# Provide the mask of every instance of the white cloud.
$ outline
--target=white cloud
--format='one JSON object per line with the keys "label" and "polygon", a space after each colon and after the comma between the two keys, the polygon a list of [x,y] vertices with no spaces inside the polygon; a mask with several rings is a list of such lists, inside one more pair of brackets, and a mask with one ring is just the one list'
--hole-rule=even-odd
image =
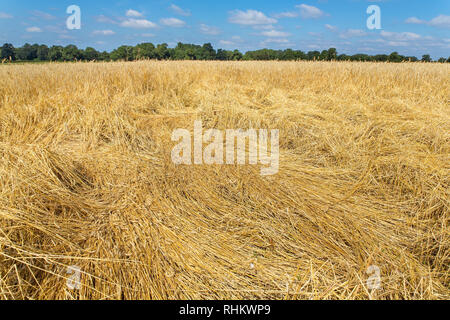
{"label": "white cloud", "polygon": [[219,28],[211,26],[209,26],[205,24],[201,24],[200,27],[200,29],[201,33],[211,35],[217,35],[221,33],[221,30]]}
{"label": "white cloud", "polygon": [[276,18],[293,18],[298,17],[299,13],[295,12],[282,12],[278,14],[275,14],[274,17]]}
{"label": "white cloud", "polygon": [[271,30],[275,28],[275,26],[271,24],[267,25],[256,25],[252,26],[253,29],[260,30]]}
{"label": "white cloud", "polygon": [[123,27],[135,28],[139,29],[140,28],[156,28],[157,26],[156,24],[148,20],[144,19],[135,19],[131,18],[121,22],[120,26],[121,25]]}
{"label": "white cloud", "polygon": [[233,41],[225,40],[220,40],[219,43],[223,45],[234,45],[235,43]]}
{"label": "white cloud", "polygon": [[27,32],[34,33],[42,32],[42,30],[38,27],[30,27],[26,29]]}
{"label": "white cloud", "polygon": [[141,12],[131,9],[130,9],[126,12],[126,16],[129,17],[143,17],[143,14]]}
{"label": "white cloud", "polygon": [[13,16],[3,12],[0,12],[0,19],[9,19],[13,18]]}
{"label": "white cloud", "polygon": [[161,24],[172,27],[181,27],[185,25],[185,22],[179,19],[175,18],[164,18],[160,20]]}
{"label": "white cloud", "polygon": [[114,31],[110,30],[96,30],[92,33],[95,35],[114,35],[115,33]]}
{"label": "white cloud", "polygon": [[419,19],[416,17],[411,17],[405,20],[406,23],[415,24],[424,24],[432,26],[439,27],[450,28],[450,16],[444,15],[442,14],[434,18],[429,21]]}
{"label": "white cloud", "polygon": [[267,31],[261,32],[261,35],[269,37],[286,37],[290,35],[290,34],[285,32],[274,30],[269,30],[271,31]]}
{"label": "white cloud", "polygon": [[191,14],[192,13],[188,10],[183,9],[173,4],[171,4],[170,9],[177,14],[183,16],[190,16]]}
{"label": "white cloud", "polygon": [[325,24],[325,26],[328,30],[333,31],[333,32],[338,30],[339,29],[335,26],[329,25],[330,24]]}
{"label": "white cloud", "polygon": [[314,18],[319,18],[325,15],[325,14],[323,11],[316,7],[304,4],[299,4],[301,5],[297,5],[296,8],[299,8],[301,17],[305,19],[311,18],[316,19]]}
{"label": "white cloud", "polygon": [[270,38],[265,40],[260,43],[260,46],[273,45],[285,46],[292,45],[292,44],[288,39],[280,38]]}
{"label": "white cloud", "polygon": [[418,19],[417,17],[411,17],[405,20],[406,23],[415,24],[421,24],[426,22],[426,21]]}
{"label": "white cloud", "polygon": [[35,11],[32,11],[32,15],[40,19],[49,20],[57,19],[56,18],[56,17],[48,13],[37,10],[33,10]]}
{"label": "white cloud", "polygon": [[117,24],[117,22],[113,19],[103,15],[101,15],[96,17],[96,21],[102,23],[106,23]]}
{"label": "white cloud", "polygon": [[267,17],[265,14],[259,11],[253,10],[242,11],[240,10],[235,10],[230,12],[230,15],[228,21],[235,24],[255,26],[256,25],[263,25],[277,23],[277,19]]}
{"label": "white cloud", "polygon": [[404,47],[409,45],[409,43],[408,42],[400,41],[390,41],[389,40],[388,45],[395,47]]}
{"label": "white cloud", "polygon": [[366,35],[368,34],[364,31],[359,29],[349,29],[339,34],[340,38],[344,38],[345,39],[353,37],[361,37]]}
{"label": "white cloud", "polygon": [[392,41],[406,41],[417,40],[421,38],[421,36],[415,33],[409,32],[400,32],[402,33],[393,32],[381,31],[380,35],[384,38],[385,38]]}
{"label": "white cloud", "polygon": [[433,26],[444,27],[450,27],[450,16],[443,15],[439,15],[431,20],[429,23],[429,24]]}
{"label": "white cloud", "polygon": [[265,43],[276,43],[280,44],[289,43],[289,40],[287,39],[266,39],[266,40],[262,42]]}

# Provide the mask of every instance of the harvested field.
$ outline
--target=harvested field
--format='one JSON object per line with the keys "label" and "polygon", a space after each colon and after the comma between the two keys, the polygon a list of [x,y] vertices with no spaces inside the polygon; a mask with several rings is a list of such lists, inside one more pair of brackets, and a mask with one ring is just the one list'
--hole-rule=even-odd
{"label": "harvested field", "polygon": [[[0,299],[450,299],[450,64],[401,63],[397,64],[343,62],[139,62],[0,65]],[[173,129],[184,128],[193,131],[194,120],[201,120],[205,129],[263,128],[280,130],[279,173],[262,177],[259,165],[175,165],[171,158]],[[80,267],[81,289],[72,291],[67,285],[71,278],[68,266]],[[379,267],[381,287],[370,290],[368,267]]]}

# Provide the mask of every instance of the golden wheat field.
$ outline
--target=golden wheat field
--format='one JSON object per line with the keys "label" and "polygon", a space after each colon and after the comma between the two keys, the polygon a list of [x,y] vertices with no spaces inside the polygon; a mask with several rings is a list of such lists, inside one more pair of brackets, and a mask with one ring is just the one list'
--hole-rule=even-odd
{"label": "golden wheat field", "polygon": [[[0,72],[0,299],[450,299],[450,66],[443,64],[320,62],[141,62],[1,65]],[[176,165],[171,161],[172,131],[179,127],[192,131],[194,120],[202,120],[204,128],[260,128],[279,129],[280,161],[277,175],[261,176],[258,165]],[[73,289],[68,286],[70,266],[79,267],[81,287]],[[380,286],[374,290],[368,287],[370,265],[379,267]]]}

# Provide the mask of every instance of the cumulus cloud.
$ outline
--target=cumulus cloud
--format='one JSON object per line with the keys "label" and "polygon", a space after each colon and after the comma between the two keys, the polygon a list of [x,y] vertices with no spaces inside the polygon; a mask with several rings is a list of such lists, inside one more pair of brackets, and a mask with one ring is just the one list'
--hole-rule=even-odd
{"label": "cumulus cloud", "polygon": [[152,28],[156,28],[157,26],[156,24],[148,20],[144,19],[137,19],[131,18],[121,22],[120,25],[123,27],[134,28],[139,29]]}
{"label": "cumulus cloud", "polygon": [[103,23],[107,23],[116,24],[118,23],[113,19],[109,17],[102,15],[100,15],[95,18],[97,22]]}
{"label": "cumulus cloud", "polygon": [[409,32],[403,32],[399,33],[395,32],[381,31],[380,35],[384,38],[385,38],[392,41],[406,41],[417,40],[421,38],[421,36],[415,33]]}
{"label": "cumulus cloud", "polygon": [[277,19],[267,17],[264,13],[254,10],[248,10],[244,11],[238,10],[230,11],[230,15],[228,21],[231,23],[243,25],[253,26],[258,25],[264,25],[277,23]]}
{"label": "cumulus cloud", "polygon": [[323,11],[316,7],[304,4],[299,4],[301,5],[297,5],[296,8],[300,9],[300,16],[305,19],[316,19],[324,16],[325,14]]}
{"label": "cumulus cloud", "polygon": [[287,39],[267,39],[262,42],[264,43],[275,43],[282,44],[289,43],[289,40]]}
{"label": "cumulus cloud", "polygon": [[269,30],[271,31],[267,31],[261,32],[261,35],[269,37],[286,37],[290,35],[290,34],[285,32],[274,30]]}
{"label": "cumulus cloud", "polygon": [[175,13],[182,16],[190,16],[191,14],[192,13],[188,10],[183,9],[178,6],[171,4],[170,9],[171,10]]}
{"label": "cumulus cloud", "polygon": [[450,28],[450,16],[445,15],[441,14],[434,18],[429,21],[419,19],[416,17],[411,17],[405,20],[406,23],[415,24],[424,24],[432,26],[439,27]]}
{"label": "cumulus cloud", "polygon": [[219,43],[223,45],[228,45],[226,46],[230,45],[234,45],[235,43],[233,41],[227,40],[220,40]]}
{"label": "cumulus cloud", "polygon": [[179,19],[175,18],[164,18],[160,20],[161,24],[171,27],[183,27],[185,24],[185,22]]}
{"label": "cumulus cloud", "polygon": [[299,16],[299,13],[297,12],[280,12],[282,13],[275,14],[274,17],[277,18],[294,18]]}
{"label": "cumulus cloud", "polygon": [[143,17],[143,14],[141,12],[131,9],[130,9],[126,12],[126,16],[129,17]]}
{"label": "cumulus cloud", "polygon": [[361,37],[366,35],[368,34],[364,31],[360,29],[349,29],[339,34],[340,38],[344,38],[345,39],[355,37]]}
{"label": "cumulus cloud", "polygon": [[93,31],[93,34],[96,35],[114,35],[115,33],[114,31],[110,30],[97,30]]}
{"label": "cumulus cloud", "polygon": [[9,19],[13,18],[13,16],[9,14],[2,12],[0,12],[0,19]]}
{"label": "cumulus cloud", "polygon": [[31,12],[34,17],[41,19],[48,20],[52,20],[56,19],[56,17],[48,13],[37,10],[35,10]]}
{"label": "cumulus cloud", "polygon": [[221,33],[221,30],[218,28],[217,27],[209,26],[205,24],[201,24],[200,27],[200,32],[204,34],[213,35],[217,35]]}
{"label": "cumulus cloud", "polygon": [[41,28],[37,27],[30,27],[26,29],[27,32],[34,33],[42,32]]}

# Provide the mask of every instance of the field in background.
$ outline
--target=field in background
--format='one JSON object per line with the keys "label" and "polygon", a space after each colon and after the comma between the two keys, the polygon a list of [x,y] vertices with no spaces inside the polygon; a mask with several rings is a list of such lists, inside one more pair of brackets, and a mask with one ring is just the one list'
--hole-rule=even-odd
{"label": "field in background", "polygon": [[[0,66],[0,299],[209,299],[213,298],[326,299],[450,299],[449,259],[450,255],[450,64],[395,64],[314,62],[134,62],[130,63],[91,63]],[[191,130],[195,119],[201,119],[205,129],[261,128],[280,129],[280,172],[274,176],[261,177],[258,166],[215,165],[175,166],[171,160],[171,132],[178,127]],[[367,268],[373,264],[380,268],[381,288],[372,292],[367,285]],[[68,265],[81,268],[81,290],[71,290],[67,287]]]}

